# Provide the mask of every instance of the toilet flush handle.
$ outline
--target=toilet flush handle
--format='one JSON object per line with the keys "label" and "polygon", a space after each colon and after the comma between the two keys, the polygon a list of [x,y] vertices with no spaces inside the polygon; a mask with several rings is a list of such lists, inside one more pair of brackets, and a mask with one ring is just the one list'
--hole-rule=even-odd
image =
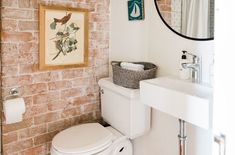
{"label": "toilet flush handle", "polygon": [[100,93],[103,94],[104,94],[104,90],[102,89],[100,89]]}

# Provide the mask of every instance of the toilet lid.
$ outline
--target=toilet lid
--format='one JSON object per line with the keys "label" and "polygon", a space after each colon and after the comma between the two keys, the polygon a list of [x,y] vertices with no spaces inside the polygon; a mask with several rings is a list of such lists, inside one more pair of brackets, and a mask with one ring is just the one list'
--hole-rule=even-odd
{"label": "toilet lid", "polygon": [[99,124],[97,123],[86,123],[88,124],[84,124],[71,127],[59,133],[53,138],[52,143],[53,146],[57,151],[65,153],[78,153],[76,154],[96,151],[100,151],[106,148],[111,145],[113,136],[111,132]]}

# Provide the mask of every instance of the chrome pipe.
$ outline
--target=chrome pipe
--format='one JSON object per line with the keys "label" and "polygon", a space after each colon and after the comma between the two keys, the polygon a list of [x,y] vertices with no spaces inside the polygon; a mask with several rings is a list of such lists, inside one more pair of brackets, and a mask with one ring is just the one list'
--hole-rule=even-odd
{"label": "chrome pipe", "polygon": [[219,134],[221,135],[215,135],[214,138],[214,142],[218,144],[219,148],[219,153],[218,151],[219,155],[226,155],[226,136],[223,134]]}
{"label": "chrome pipe", "polygon": [[183,120],[179,119],[179,133],[178,137],[179,141],[179,155],[186,155],[186,143],[187,139],[186,130],[186,122]]}

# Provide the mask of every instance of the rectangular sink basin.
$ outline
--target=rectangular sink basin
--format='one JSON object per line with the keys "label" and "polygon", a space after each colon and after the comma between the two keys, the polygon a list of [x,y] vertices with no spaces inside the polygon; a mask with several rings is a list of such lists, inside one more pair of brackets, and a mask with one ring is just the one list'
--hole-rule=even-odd
{"label": "rectangular sink basin", "polygon": [[175,117],[186,121],[197,126],[207,129],[209,129],[211,125],[210,117],[211,115],[210,108],[211,110],[212,94],[213,96],[212,88],[201,85],[180,80],[175,78],[166,77],[154,78],[156,79],[145,80],[140,82],[140,94],[142,103],[151,107],[155,109],[163,112]]}

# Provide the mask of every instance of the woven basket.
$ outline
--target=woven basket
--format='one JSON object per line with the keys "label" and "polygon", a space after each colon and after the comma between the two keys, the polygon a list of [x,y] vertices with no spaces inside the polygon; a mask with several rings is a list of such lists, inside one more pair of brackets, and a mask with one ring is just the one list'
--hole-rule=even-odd
{"label": "woven basket", "polygon": [[118,85],[128,88],[137,89],[139,88],[139,83],[141,80],[152,79],[150,78],[155,78],[156,74],[157,66],[151,63],[145,62],[131,62],[135,64],[140,64],[144,65],[144,71],[137,71],[129,70],[125,69],[120,66],[121,61],[113,61],[111,62],[113,73],[113,82]]}

